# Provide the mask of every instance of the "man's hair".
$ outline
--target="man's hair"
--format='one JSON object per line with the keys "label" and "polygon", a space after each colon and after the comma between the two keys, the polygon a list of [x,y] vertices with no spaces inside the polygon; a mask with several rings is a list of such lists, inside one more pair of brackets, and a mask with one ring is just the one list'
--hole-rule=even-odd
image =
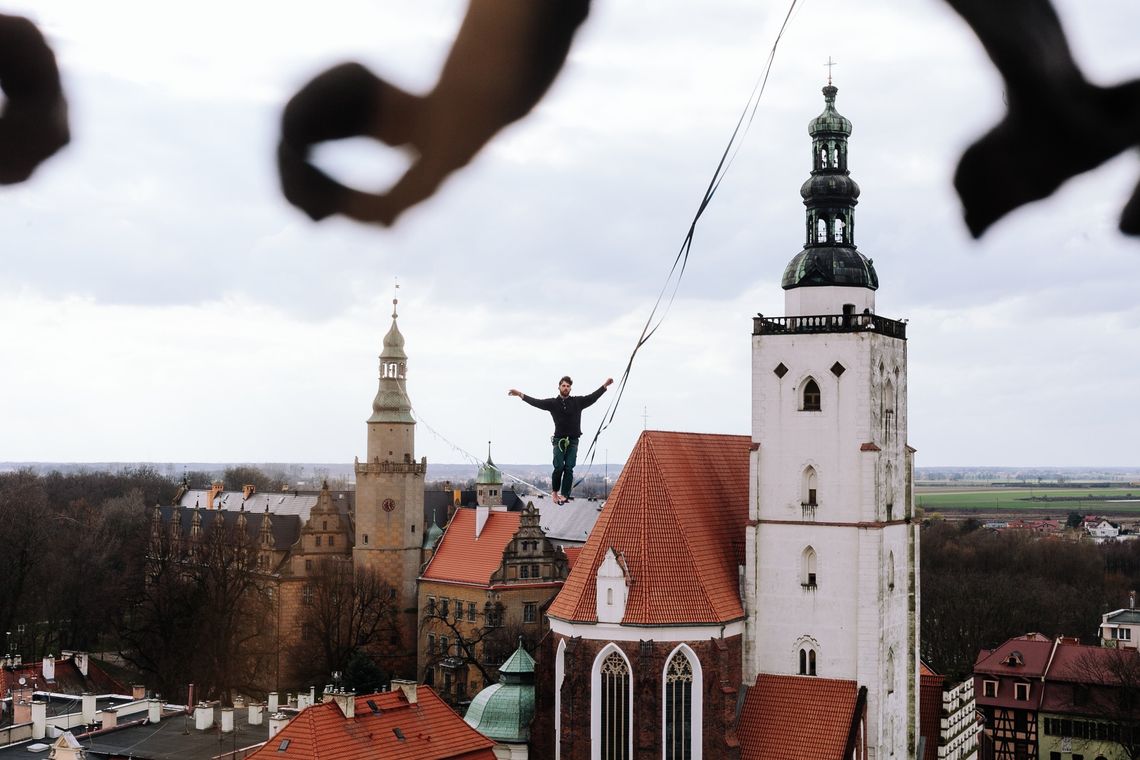
{"label": "man's hair", "polygon": [[570,385],[574,384],[571,378],[571,377],[567,375],[568,376],[564,376],[560,379],[559,384],[563,383],[564,382]]}

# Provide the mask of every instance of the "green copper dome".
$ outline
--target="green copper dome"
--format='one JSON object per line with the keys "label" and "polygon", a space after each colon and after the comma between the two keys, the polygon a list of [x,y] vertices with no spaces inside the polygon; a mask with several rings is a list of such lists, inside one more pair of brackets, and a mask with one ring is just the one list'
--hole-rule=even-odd
{"label": "green copper dome", "polygon": [[443,535],[443,531],[433,519],[425,533],[422,548],[427,549],[434,549],[440,539]]}
{"label": "green copper dome", "polygon": [[822,89],[825,99],[825,108],[821,114],[809,122],[809,134],[813,137],[823,134],[849,136],[852,131],[852,123],[835,109],[835,100],[837,93],[837,88],[829,84]]}
{"label": "green copper dome", "polygon": [[503,483],[501,472],[495,465],[491,457],[489,444],[487,461],[480,467],[477,475],[476,482],[479,485],[500,485]]}
{"label": "green copper dome", "polygon": [[861,190],[848,171],[848,138],[852,131],[851,122],[835,110],[837,88],[829,84],[822,89],[825,101],[824,111],[809,123],[808,131],[812,139],[812,173],[799,190],[806,209],[804,249],[789,261],[783,274],[782,287],[786,290],[799,287],[842,286],[878,289],[878,279],[871,260],[858,251],[854,240],[855,210]]}
{"label": "green copper dome", "polygon": [[500,668],[500,682],[483,689],[473,699],[464,718],[466,722],[485,736],[496,741],[522,743],[530,740],[530,724],[534,714],[534,660],[525,650],[520,642],[518,649]]}

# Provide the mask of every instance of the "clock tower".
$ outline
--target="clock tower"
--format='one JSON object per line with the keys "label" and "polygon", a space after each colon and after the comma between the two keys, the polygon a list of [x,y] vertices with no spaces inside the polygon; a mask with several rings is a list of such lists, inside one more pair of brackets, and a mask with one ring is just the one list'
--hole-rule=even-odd
{"label": "clock tower", "polygon": [[394,653],[412,653],[405,666],[398,658],[393,668],[397,675],[413,676],[417,625],[416,588],[424,526],[423,488],[427,464],[426,457],[417,462],[414,457],[415,422],[406,390],[407,355],[404,350],[404,338],[398,328],[395,298],[391,326],[384,338],[379,367],[379,387],[372,404],[372,413],[367,422],[367,456],[355,462],[356,488],[354,564],[356,568],[373,570],[394,589],[399,637],[391,642]]}

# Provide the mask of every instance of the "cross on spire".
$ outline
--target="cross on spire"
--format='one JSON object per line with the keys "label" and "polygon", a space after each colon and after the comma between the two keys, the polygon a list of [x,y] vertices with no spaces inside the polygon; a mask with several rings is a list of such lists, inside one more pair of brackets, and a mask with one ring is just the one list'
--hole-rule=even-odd
{"label": "cross on spire", "polygon": [[399,289],[398,277],[394,277],[394,297],[392,302],[393,304],[393,315],[392,313],[393,320],[397,318],[398,291]]}
{"label": "cross on spire", "polygon": [[833,61],[829,55],[828,61],[825,65],[828,69],[828,86],[832,86],[832,67],[838,63]]}

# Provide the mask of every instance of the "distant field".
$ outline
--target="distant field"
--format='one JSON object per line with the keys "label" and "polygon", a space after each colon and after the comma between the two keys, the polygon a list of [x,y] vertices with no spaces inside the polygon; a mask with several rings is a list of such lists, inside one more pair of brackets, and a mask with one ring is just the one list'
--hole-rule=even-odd
{"label": "distant field", "polygon": [[1102,513],[1140,512],[1140,488],[1063,489],[1020,488],[932,488],[928,490],[918,487],[915,496],[916,505],[928,512],[962,510],[985,512],[998,512],[1015,511],[1038,512],[1057,510]]}

